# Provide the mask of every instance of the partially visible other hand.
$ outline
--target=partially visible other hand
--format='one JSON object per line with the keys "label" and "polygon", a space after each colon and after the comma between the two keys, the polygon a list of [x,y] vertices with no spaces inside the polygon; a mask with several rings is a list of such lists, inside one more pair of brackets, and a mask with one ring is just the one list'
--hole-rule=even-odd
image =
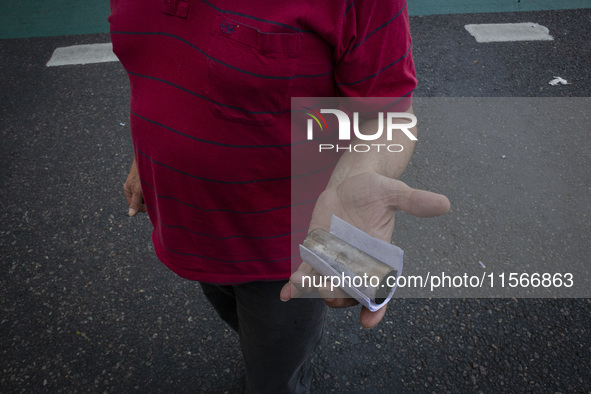
{"label": "partially visible other hand", "polygon": [[145,204],[143,202],[143,195],[141,186],[141,182],[139,176],[135,159],[134,157],[129,174],[123,187],[124,192],[129,206],[129,210],[128,212],[129,216],[135,216],[139,212],[147,212]]}

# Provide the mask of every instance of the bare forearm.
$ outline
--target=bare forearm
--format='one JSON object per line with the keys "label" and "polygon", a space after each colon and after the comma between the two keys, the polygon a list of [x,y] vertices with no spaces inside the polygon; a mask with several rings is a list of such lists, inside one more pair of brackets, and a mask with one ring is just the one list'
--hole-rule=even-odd
{"label": "bare forearm", "polygon": [[[345,152],[337,164],[329,182],[328,187],[336,187],[346,179],[355,175],[368,172],[377,173],[386,177],[395,179],[400,177],[404,171],[411,157],[414,147],[415,141],[410,140],[404,133],[401,132],[392,134],[392,140],[386,140],[386,133],[378,140],[372,142],[372,149],[368,152]],[[378,120],[365,121],[360,126],[360,132],[370,134],[375,133],[378,127]],[[391,152],[386,147],[391,145],[396,146],[398,150],[402,147],[401,151]],[[409,129],[416,138],[417,134],[416,127]],[[362,143],[364,141],[355,140],[351,144]],[[412,113],[412,108],[406,112]]]}

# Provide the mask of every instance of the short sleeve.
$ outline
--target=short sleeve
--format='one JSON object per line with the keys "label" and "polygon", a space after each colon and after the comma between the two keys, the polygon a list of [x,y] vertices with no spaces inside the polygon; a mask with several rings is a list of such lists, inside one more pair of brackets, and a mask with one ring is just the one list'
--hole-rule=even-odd
{"label": "short sleeve", "polygon": [[334,53],[335,69],[334,74],[338,95],[345,97],[411,97],[417,83],[412,53],[412,42],[410,33],[407,2],[403,0],[352,0],[346,9],[340,33],[339,43]]}

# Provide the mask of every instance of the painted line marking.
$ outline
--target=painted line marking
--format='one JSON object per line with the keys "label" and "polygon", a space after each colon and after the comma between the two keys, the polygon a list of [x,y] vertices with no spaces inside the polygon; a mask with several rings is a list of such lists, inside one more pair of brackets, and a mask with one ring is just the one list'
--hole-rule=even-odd
{"label": "painted line marking", "polygon": [[112,50],[112,43],[101,43],[99,44],[79,45],[57,48],[48,62],[46,67],[69,65],[89,64],[96,63],[111,62],[118,61],[118,59]]}
{"label": "painted line marking", "polygon": [[465,25],[465,29],[480,43],[493,42],[528,41],[553,40],[553,38],[549,33],[549,29],[544,26],[530,22],[523,23],[484,24],[473,24]]}

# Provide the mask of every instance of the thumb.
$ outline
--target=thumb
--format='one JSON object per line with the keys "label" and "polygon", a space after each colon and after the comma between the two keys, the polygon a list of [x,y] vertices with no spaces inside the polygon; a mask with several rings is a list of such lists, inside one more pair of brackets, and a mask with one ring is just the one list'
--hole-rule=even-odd
{"label": "thumb", "polygon": [[401,210],[412,215],[419,217],[433,217],[442,215],[446,213],[450,210],[450,201],[446,196],[428,191],[424,190],[414,189],[402,182],[394,179],[385,178],[382,187],[385,189],[382,191],[388,194],[389,205],[396,210]]}

